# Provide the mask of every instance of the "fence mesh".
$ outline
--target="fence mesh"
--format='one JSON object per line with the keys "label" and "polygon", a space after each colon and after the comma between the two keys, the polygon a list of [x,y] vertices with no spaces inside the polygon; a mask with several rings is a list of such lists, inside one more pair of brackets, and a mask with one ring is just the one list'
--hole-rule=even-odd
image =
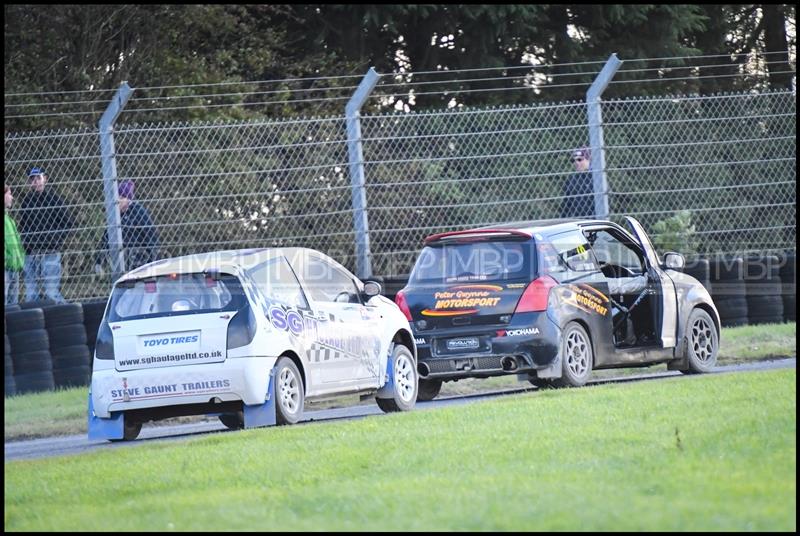
{"label": "fence mesh", "polygon": [[[136,200],[149,210],[159,237],[159,257],[235,248],[298,245],[325,251],[352,270],[355,266],[352,198],[344,117],[208,123],[118,124],[115,133],[118,178],[134,180]],[[688,255],[794,249],[796,236],[796,97],[792,91],[702,96],[670,96],[606,101],[602,107],[611,218],[634,214],[656,238],[674,232],[662,223],[683,210],[689,211],[682,230],[692,227],[691,240],[675,245]],[[373,273],[387,275],[408,273],[426,235],[494,223],[559,217],[564,203],[564,183],[575,170],[570,158],[574,148],[588,145],[586,103],[568,102],[523,106],[362,116],[362,135]],[[95,129],[5,134],[5,177],[16,198],[11,215],[17,219],[28,188],[27,171],[33,166],[44,166],[50,178],[47,187],[61,194],[74,219],[62,249],[62,293],[68,301],[108,295],[111,275],[94,273],[95,262],[107,252],[101,240],[106,224],[99,137]],[[41,211],[27,211],[35,217],[52,217]]]}

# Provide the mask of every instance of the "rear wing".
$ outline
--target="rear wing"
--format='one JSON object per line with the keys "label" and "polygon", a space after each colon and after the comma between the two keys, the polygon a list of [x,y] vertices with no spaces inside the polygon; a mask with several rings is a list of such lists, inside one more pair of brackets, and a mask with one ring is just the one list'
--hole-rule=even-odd
{"label": "rear wing", "polygon": [[456,231],[434,234],[425,238],[423,242],[425,246],[441,243],[464,243],[484,241],[494,241],[503,240],[524,241],[532,239],[532,235],[523,231],[503,229],[482,229],[480,230],[474,230]]}

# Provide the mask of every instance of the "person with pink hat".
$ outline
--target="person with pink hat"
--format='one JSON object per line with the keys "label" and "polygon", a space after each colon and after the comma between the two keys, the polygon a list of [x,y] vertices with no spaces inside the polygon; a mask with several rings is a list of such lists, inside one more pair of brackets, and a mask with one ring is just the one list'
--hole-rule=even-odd
{"label": "person with pink hat", "polygon": [[[120,182],[118,188],[122,233],[122,245],[125,251],[125,263],[127,271],[156,260],[159,246],[158,235],[149,212],[142,204],[135,200],[135,182],[129,179]],[[99,275],[104,273],[103,264],[103,257],[109,247],[107,229],[102,238],[98,249],[101,250],[96,257],[95,272]]]}

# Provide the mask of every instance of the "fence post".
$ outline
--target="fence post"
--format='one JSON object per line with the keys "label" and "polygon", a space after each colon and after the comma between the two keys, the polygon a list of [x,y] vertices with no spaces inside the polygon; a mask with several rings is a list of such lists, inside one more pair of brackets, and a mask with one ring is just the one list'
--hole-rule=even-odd
{"label": "fence post", "polygon": [[113,130],[115,121],[128,101],[133,91],[125,81],[120,87],[100,119],[99,124],[102,170],[104,185],[104,193],[108,239],[112,277],[112,282],[125,273],[125,261],[122,246],[122,233],[118,200],[118,192],[116,158]]}
{"label": "fence post", "polygon": [[591,156],[590,167],[592,173],[595,211],[595,218],[600,219],[607,219],[609,215],[608,184],[606,175],[605,154],[600,97],[623,62],[617,58],[616,53],[613,53],[586,93],[587,110]]}
{"label": "fence post", "polygon": [[345,109],[349,166],[351,181],[356,254],[356,274],[360,279],[364,279],[372,275],[367,208],[360,119],[360,109],[378,82],[380,75],[371,67],[348,102]]}

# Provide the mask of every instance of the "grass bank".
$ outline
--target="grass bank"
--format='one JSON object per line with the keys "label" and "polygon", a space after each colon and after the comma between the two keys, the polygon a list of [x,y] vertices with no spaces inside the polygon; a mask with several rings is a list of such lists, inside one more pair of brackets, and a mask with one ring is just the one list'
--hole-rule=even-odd
{"label": "grass bank", "polygon": [[83,531],[94,530],[249,530],[374,531],[403,530],[796,531],[796,373],[795,369],[675,378],[661,381],[540,392],[464,405],[363,419],[220,434],[180,443],[159,443],[77,456],[5,463],[5,530]]}
{"label": "grass bank", "polygon": [[[22,395],[5,399],[4,410],[4,431],[5,441],[87,433],[87,387],[73,389]],[[723,328],[719,364],[730,364],[781,357],[796,356],[796,323],[788,323],[730,328]],[[484,379],[469,379],[456,382],[446,382],[442,388],[442,396],[464,394],[500,388],[516,387],[520,385],[515,375]],[[647,368],[621,369],[594,372],[593,377],[610,377],[628,373],[639,374],[666,370],[666,364]],[[321,404],[310,404],[307,409],[319,409],[323,407],[340,407],[359,404],[358,397],[343,397],[334,401]],[[197,421],[205,417],[193,417],[161,422],[166,423]]]}

